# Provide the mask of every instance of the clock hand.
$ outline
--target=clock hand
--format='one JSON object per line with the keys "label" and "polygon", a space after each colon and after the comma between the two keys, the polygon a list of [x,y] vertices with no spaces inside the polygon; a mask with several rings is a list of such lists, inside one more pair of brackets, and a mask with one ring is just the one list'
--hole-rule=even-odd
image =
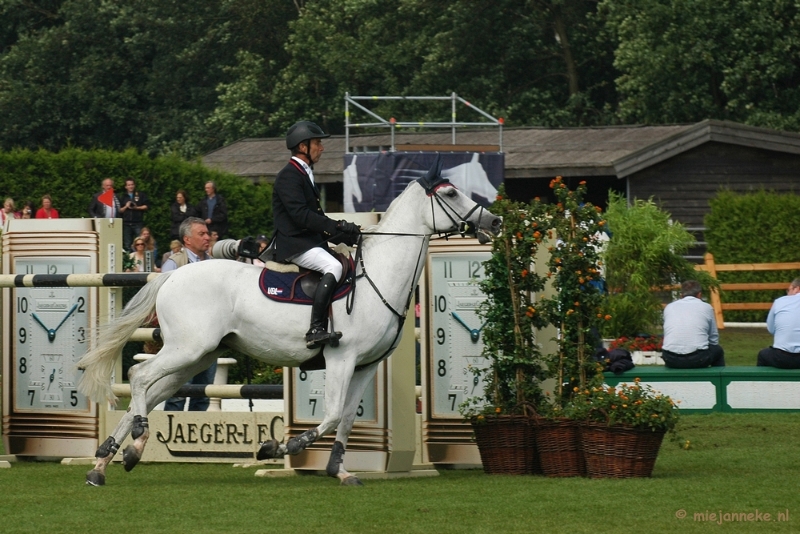
{"label": "clock hand", "polygon": [[54,369],[51,374],[49,378],[48,391],[55,378],[55,369]]}
{"label": "clock hand", "polygon": [[476,375],[473,379],[473,387],[471,393],[472,394],[473,394],[476,386],[478,385],[479,381],[479,377]]}
{"label": "clock hand", "polygon": [[62,319],[60,323],[53,330],[55,336],[55,333],[74,312],[77,309],[78,305],[77,303],[72,306],[72,307]]}
{"label": "clock hand", "polygon": [[[477,343],[479,339],[480,335],[480,329],[474,329],[470,328],[462,318],[454,311],[450,313],[456,320],[458,322],[468,330],[470,334],[470,338],[473,343]],[[482,325],[481,329],[484,327]]]}
{"label": "clock hand", "polygon": [[46,331],[48,336],[48,341],[53,342],[55,338],[55,332],[57,332],[53,329],[49,329],[36,314],[37,313],[32,313],[32,316],[36,322],[40,324]]}

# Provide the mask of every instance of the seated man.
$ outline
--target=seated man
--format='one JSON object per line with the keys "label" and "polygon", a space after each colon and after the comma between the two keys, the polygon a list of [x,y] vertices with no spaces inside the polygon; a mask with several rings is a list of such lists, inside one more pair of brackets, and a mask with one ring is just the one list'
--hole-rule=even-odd
{"label": "seated man", "polygon": [[775,300],[769,312],[767,320],[768,331],[774,336],[773,345],[762,350],[758,353],[757,366],[769,366],[786,369],[793,369],[800,368],[800,278],[796,278],[791,282],[786,295]]}
{"label": "seated man", "polygon": [[662,356],[666,366],[672,368],[697,368],[725,366],[724,351],[719,345],[719,337],[713,308],[701,300],[701,285],[695,280],[687,280],[681,284],[681,299],[667,305],[664,310],[664,332]]}

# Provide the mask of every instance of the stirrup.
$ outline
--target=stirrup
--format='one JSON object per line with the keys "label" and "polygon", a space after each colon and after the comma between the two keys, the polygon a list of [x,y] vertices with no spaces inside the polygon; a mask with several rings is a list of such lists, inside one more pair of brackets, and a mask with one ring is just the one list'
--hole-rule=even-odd
{"label": "stirrup", "polygon": [[338,341],[342,336],[342,332],[328,332],[325,330],[319,329],[321,330],[314,330],[307,333],[305,337],[307,349],[316,349],[326,344],[330,344],[335,347],[338,346]]}

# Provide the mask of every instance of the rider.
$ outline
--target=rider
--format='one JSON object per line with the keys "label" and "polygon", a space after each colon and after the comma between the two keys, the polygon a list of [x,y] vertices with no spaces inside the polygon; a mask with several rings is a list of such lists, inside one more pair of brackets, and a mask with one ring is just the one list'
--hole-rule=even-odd
{"label": "rider", "polygon": [[341,279],[343,271],[341,265],[328,248],[327,242],[354,244],[360,233],[360,227],[349,221],[334,221],[325,215],[320,205],[319,193],[314,182],[313,165],[318,162],[324,149],[322,139],[329,137],[317,124],[307,121],[299,121],[289,128],[286,137],[286,145],[293,155],[288,163],[277,175],[273,189],[273,213],[275,230],[272,243],[275,261],[290,262],[302,267],[322,273],[322,277],[316,290],[312,307],[310,327],[305,337],[307,348],[317,348],[339,337],[327,331],[328,310],[337,284]]}

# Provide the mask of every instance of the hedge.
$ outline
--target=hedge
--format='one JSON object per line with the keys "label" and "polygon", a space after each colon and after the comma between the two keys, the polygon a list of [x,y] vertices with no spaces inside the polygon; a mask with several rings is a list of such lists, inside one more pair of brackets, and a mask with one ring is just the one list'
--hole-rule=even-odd
{"label": "hedge", "polygon": [[[716,263],[755,263],[800,262],[800,196],[792,193],[784,194],[763,190],[744,194],[722,189],[710,202],[711,211],[705,218],[705,234],[709,252],[713,253]],[[800,271],[765,271],[761,272],[725,272],[717,274],[721,282],[783,282],[788,283],[800,275]],[[784,290],[774,291],[756,291],[722,292],[722,302],[769,302],[785,294]],[[726,321],[765,322],[767,313],[762,311],[747,312],[725,312]]]}
{"label": "hedge", "polygon": [[258,185],[238,176],[206,168],[198,162],[188,162],[177,157],[162,157],[152,158],[133,149],[122,152],[69,148],[56,153],[40,150],[16,150],[0,153],[0,196],[13,198],[19,210],[24,201],[31,200],[38,209],[43,194],[50,194],[61,217],[88,218],[88,207],[94,194],[100,191],[102,180],[107,177],[114,179],[116,193],[124,191],[124,181],[128,176],[136,179],[138,188],[150,197],[150,208],[145,214],[144,220],[158,242],[160,253],[169,249],[170,206],[178,189],[185,189],[194,205],[204,197],[204,184],[210,180],[217,184],[218,192],[227,200],[229,215],[229,231],[227,237],[238,238],[248,235],[269,234],[272,228],[271,201],[271,184]]}

